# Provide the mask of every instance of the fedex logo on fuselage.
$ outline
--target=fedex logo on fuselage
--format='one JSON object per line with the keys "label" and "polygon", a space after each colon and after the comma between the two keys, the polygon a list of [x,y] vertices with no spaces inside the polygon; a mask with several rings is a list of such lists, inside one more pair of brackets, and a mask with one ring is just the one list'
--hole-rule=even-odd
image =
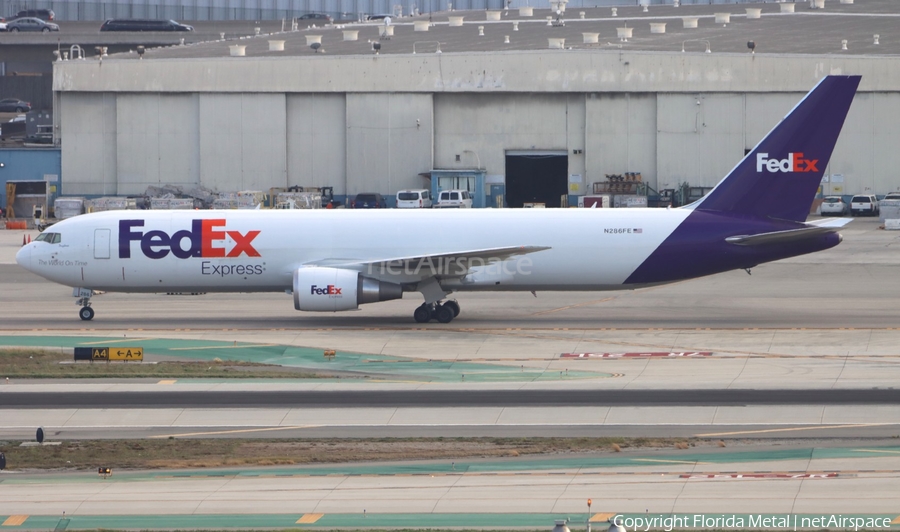
{"label": "fedex logo on fuselage", "polygon": [[768,159],[768,153],[758,153],[756,163],[757,172],[762,172],[764,168],[769,172],[773,173],[778,172],[786,173],[791,172],[817,172],[818,159],[805,159],[802,152],[795,153],[789,153],[787,159]]}
{"label": "fedex logo on fuselage", "polygon": [[341,295],[342,289],[333,285],[328,285],[325,287],[319,287],[316,285],[312,285],[310,293],[312,295]]}
{"label": "fedex logo on fuselage", "polygon": [[[131,242],[140,242],[140,249],[145,256],[152,259],[161,259],[171,254],[177,258],[184,259],[195,257],[212,258],[231,258],[243,255],[250,257],[261,257],[260,253],[251,244],[261,231],[248,231],[245,235],[238,231],[223,230],[226,223],[226,219],[194,219],[191,224],[191,229],[180,230],[171,235],[161,230],[153,230],[145,232],[140,228],[144,226],[145,220],[119,220],[119,258],[131,258]],[[235,244],[229,249],[225,248],[226,234]]]}

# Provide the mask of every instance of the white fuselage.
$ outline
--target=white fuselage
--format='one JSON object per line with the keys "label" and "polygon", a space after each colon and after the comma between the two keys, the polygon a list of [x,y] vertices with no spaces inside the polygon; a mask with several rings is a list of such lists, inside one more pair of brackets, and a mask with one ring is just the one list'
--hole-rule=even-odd
{"label": "white fuselage", "polygon": [[[333,266],[357,269],[367,277],[398,283],[417,281],[416,272],[395,268],[352,267],[347,265],[390,259],[519,246],[540,246],[548,249],[474,267],[466,277],[441,281],[448,290],[601,290],[623,288],[622,284],[692,211],[684,209],[488,209],[482,210],[369,210],[115,211],[83,215],[63,221],[47,230],[60,234],[60,243],[34,242],[20,253],[19,262],[36,273],[61,284],[107,291],[140,292],[202,291],[207,292],[291,290],[293,271],[305,266]],[[209,224],[205,242],[192,228]],[[123,219],[127,224],[126,239],[120,233]],[[170,250],[176,244],[182,259]]]}

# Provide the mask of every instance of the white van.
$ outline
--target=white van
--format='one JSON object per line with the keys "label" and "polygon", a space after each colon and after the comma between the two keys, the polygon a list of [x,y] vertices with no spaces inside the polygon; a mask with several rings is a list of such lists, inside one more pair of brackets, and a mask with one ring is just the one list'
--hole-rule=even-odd
{"label": "white van", "polygon": [[408,208],[431,208],[433,204],[430,191],[423,189],[417,189],[415,190],[405,190],[397,192],[396,201],[396,207],[401,209]]}
{"label": "white van", "polygon": [[879,204],[874,195],[856,195],[852,197],[850,205],[850,212],[851,216],[862,215],[868,214],[876,217],[879,213]]}
{"label": "white van", "polygon": [[434,207],[441,208],[473,208],[473,201],[468,191],[464,190],[447,190],[445,191],[441,191],[437,203]]}

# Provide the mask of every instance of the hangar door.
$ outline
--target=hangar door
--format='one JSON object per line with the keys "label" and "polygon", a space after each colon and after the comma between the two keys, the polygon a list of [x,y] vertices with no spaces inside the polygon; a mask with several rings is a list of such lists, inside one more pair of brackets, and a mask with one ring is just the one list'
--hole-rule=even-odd
{"label": "hangar door", "polygon": [[506,188],[506,202],[509,207],[516,208],[521,208],[524,203],[543,203],[548,207],[561,207],[561,196],[568,194],[567,183],[568,159],[566,151],[516,151],[508,150],[506,154],[506,174],[505,178]]}

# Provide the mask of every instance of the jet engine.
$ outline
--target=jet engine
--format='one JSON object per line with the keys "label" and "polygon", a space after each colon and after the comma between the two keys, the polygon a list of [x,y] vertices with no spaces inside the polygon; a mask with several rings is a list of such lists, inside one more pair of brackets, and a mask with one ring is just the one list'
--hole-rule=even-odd
{"label": "jet engine", "polygon": [[295,309],[305,311],[335,311],[356,310],[360,304],[392,300],[402,298],[402,287],[398,284],[381,281],[366,277],[356,271],[324,267],[305,267],[295,270],[293,277],[293,295]]}

